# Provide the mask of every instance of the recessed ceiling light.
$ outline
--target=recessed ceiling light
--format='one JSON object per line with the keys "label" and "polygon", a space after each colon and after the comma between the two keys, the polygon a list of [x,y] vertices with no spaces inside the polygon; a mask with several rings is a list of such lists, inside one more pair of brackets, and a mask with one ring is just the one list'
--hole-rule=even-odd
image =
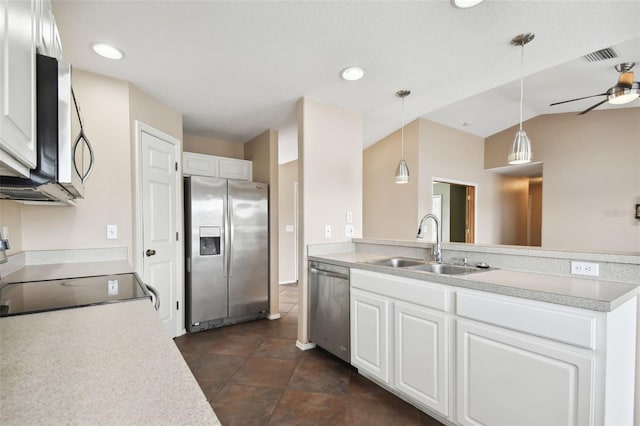
{"label": "recessed ceiling light", "polygon": [[453,6],[457,8],[470,8],[475,6],[481,3],[484,0],[451,0],[452,7]]}
{"label": "recessed ceiling light", "polygon": [[344,80],[351,81],[355,81],[359,80],[364,77],[365,71],[363,68],[356,66],[353,66],[346,68],[341,71],[341,76]]}
{"label": "recessed ceiling light", "polygon": [[103,57],[110,59],[117,60],[121,59],[125,56],[123,52],[119,49],[111,45],[104,43],[92,43],[91,46],[94,52]]}

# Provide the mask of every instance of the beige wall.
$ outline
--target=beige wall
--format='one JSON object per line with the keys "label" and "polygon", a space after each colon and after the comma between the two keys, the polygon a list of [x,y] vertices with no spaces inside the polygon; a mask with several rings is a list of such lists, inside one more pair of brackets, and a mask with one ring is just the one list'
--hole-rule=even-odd
{"label": "beige wall", "polygon": [[[533,159],[544,163],[542,198],[542,246],[546,248],[591,251],[640,251],[640,223],[633,218],[635,204],[639,202],[640,188],[640,107],[615,110],[593,111],[581,116],[571,113],[539,116],[524,123],[524,127],[532,141]],[[514,127],[487,138],[485,145],[485,167],[497,167],[506,165],[506,157],[516,130]]]}
{"label": "beige wall", "polygon": [[[76,69],[73,74],[73,84],[76,97],[80,105],[85,133],[93,146],[96,159],[93,173],[86,182],[85,198],[76,201],[76,207],[31,206],[25,205],[22,209],[22,241],[24,250],[72,249],[85,248],[128,247],[131,257],[132,238],[131,163],[129,120],[129,83]],[[106,224],[114,224],[118,226],[118,240],[106,240]]]}
{"label": "beige wall", "polygon": [[278,227],[278,132],[274,130],[269,130],[244,144],[244,158],[253,162],[253,181],[269,183],[269,239],[270,277],[269,281],[270,295],[270,314],[274,316],[279,314],[279,278],[278,265],[279,253],[278,244],[279,236],[277,231]]}
{"label": "beige wall", "polygon": [[5,253],[9,256],[23,251],[22,236],[22,205],[13,201],[0,201],[0,227],[4,226],[8,227],[8,237],[10,245],[10,249]]}
{"label": "beige wall", "polygon": [[[295,160],[279,166],[279,222],[278,226],[279,242],[279,283],[283,284],[296,281],[296,270],[297,266],[295,262],[296,255],[295,250],[295,213],[294,186],[298,179],[298,161]],[[294,232],[286,232],[286,225],[294,226]]]}
{"label": "beige wall", "polygon": [[409,168],[410,178],[409,184],[395,184],[395,174],[396,168],[401,158],[401,130],[399,129],[363,151],[363,235],[368,238],[382,238],[415,239],[417,226],[419,190],[419,119],[405,125],[404,140],[405,160]]}
{"label": "beige wall", "polygon": [[405,185],[396,184],[394,180],[395,169],[400,158],[400,132],[396,131],[364,151],[364,237],[369,238],[414,239],[421,216],[432,211],[432,184],[433,180],[477,185],[476,242],[490,244],[500,241],[500,220],[496,211],[501,207],[501,197],[497,190],[500,184],[500,177],[484,170],[483,156],[484,152],[483,139],[479,137],[423,119],[417,119],[405,127],[405,157],[410,168],[411,182]]}
{"label": "beige wall", "polygon": [[244,159],[244,146],[240,143],[232,143],[213,138],[206,137],[185,133],[184,136],[183,147],[184,151],[233,158]]}
{"label": "beige wall", "polygon": [[[351,241],[344,233],[346,220],[345,214],[348,209],[352,212],[356,238],[362,236],[362,131],[363,127],[361,115],[333,106],[321,103],[304,97],[298,103],[298,170],[300,199],[299,224],[300,235],[299,262],[299,308],[298,339],[300,343],[308,343],[308,292],[306,247],[311,244]],[[324,225],[332,225],[332,238],[324,238]]]}
{"label": "beige wall", "polygon": [[[85,132],[93,147],[96,159],[94,170],[86,182],[85,198],[76,200],[76,207],[38,206],[20,206],[12,202],[1,202],[3,220],[7,217],[12,223],[10,232],[12,246],[31,251],[40,250],[121,247],[129,248],[129,260],[133,263],[132,254],[134,243],[133,179],[134,137],[135,120],[139,120],[177,138],[182,139],[182,116],[149,96],[127,82],[76,69],[73,74],[74,90],[81,109]],[[106,240],[106,224],[118,225],[118,240]],[[79,131],[75,127],[74,136]]]}

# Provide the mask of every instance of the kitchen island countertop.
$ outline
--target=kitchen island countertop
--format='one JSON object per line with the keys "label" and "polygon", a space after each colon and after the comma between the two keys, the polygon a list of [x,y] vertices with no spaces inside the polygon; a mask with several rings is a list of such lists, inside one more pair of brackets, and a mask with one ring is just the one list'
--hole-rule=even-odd
{"label": "kitchen island countertop", "polygon": [[53,424],[108,424],[131,425],[152,424],[219,425],[219,421],[175,345],[166,334],[149,300],[141,300],[3,318],[0,321],[0,425]]}
{"label": "kitchen island countertop", "polygon": [[328,263],[410,278],[459,287],[483,291],[597,311],[610,312],[640,292],[639,285],[625,283],[554,275],[501,269],[466,275],[442,275],[410,270],[405,268],[395,268],[373,265],[366,262],[392,257],[388,255],[371,254],[360,252],[346,252],[342,253],[330,253],[319,255],[309,255],[308,260]]}

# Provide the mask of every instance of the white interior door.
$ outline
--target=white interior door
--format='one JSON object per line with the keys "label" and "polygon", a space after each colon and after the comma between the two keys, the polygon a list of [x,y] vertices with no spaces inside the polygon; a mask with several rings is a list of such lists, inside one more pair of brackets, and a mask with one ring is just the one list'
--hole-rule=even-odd
{"label": "white interior door", "polygon": [[179,314],[182,310],[180,301],[181,295],[178,290],[179,276],[177,232],[177,147],[176,140],[141,124],[138,132],[140,151],[141,170],[140,177],[141,188],[142,246],[138,248],[142,253],[142,278],[145,283],[153,286],[158,290],[160,301],[159,316],[171,338],[177,336],[181,328]]}

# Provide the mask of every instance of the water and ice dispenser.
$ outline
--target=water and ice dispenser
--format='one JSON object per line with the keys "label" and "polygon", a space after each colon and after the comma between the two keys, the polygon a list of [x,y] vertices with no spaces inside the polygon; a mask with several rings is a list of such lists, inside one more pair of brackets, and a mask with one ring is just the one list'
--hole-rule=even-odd
{"label": "water and ice dispenser", "polygon": [[200,252],[200,256],[211,255],[221,255],[221,226],[203,226],[199,228]]}

